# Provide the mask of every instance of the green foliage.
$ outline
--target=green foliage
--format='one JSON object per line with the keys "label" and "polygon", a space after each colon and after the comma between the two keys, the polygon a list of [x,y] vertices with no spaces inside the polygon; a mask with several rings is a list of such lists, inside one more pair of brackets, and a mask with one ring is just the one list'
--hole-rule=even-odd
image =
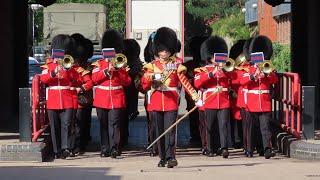
{"label": "green foliage", "polygon": [[35,36],[36,36],[35,38],[37,43],[40,42],[42,42],[43,38],[43,9],[39,9],[34,12],[34,19],[35,27],[38,27],[36,28],[35,29]]}
{"label": "green foliage", "polygon": [[249,26],[245,25],[244,14],[243,14],[239,12],[237,14],[233,14],[221,19],[213,24],[212,23],[211,27],[213,31],[212,35],[217,35],[223,37],[229,38],[234,42],[241,39],[248,39],[250,36],[252,30]]}
{"label": "green foliage", "polygon": [[278,43],[274,43],[273,46],[273,50],[272,62],[278,72],[290,72],[291,70],[291,53],[290,46],[288,45],[282,45]]}
{"label": "green foliage", "polygon": [[224,17],[234,13],[235,12],[236,12],[244,6],[244,4],[245,0],[186,0],[185,7],[186,11],[190,14],[193,15],[194,18],[209,19],[216,16],[220,17]]}

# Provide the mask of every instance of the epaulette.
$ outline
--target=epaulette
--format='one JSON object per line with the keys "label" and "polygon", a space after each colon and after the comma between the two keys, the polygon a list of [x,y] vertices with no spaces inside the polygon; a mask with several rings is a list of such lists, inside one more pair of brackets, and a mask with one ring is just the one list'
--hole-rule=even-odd
{"label": "epaulette", "polygon": [[76,70],[79,74],[83,72],[84,70],[85,72],[85,69],[81,67],[77,67]]}
{"label": "epaulette", "polygon": [[179,73],[185,73],[187,70],[186,66],[185,66],[181,64],[180,64],[177,69],[177,73],[181,74]]}
{"label": "epaulette", "polygon": [[194,72],[200,73],[201,72],[207,72],[207,69],[204,67],[198,67],[200,68],[196,68],[195,67]]}
{"label": "epaulette", "polygon": [[153,71],[154,68],[152,63],[148,63],[144,65],[143,68],[144,69],[148,70]]}
{"label": "epaulette", "polygon": [[86,70],[85,69],[82,73],[82,77],[83,76],[87,74],[92,73],[90,71]]}
{"label": "epaulette", "polygon": [[98,61],[94,62],[90,64],[97,67],[100,67],[100,65]]}

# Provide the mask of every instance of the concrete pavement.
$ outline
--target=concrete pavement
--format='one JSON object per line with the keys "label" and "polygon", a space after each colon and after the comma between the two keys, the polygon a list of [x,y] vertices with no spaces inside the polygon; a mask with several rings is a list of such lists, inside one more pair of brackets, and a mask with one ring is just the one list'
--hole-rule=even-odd
{"label": "concrete pavement", "polygon": [[144,151],[125,151],[122,156],[117,159],[105,158],[100,158],[98,153],[95,152],[87,153],[81,156],[64,160],[56,160],[52,162],[37,163],[27,162],[0,162],[0,180],[20,180],[18,179],[28,180],[40,179],[59,180],[65,179],[72,180],[80,180],[88,179],[92,180],[105,179],[112,179],[116,180],[120,179],[143,180],[161,180],[168,180],[172,179],[183,180],[192,179],[203,180],[207,180],[219,179],[224,180],[229,179],[246,180],[255,179],[253,180],[271,179],[276,180],[281,179],[300,180],[304,179],[308,180],[315,179],[320,179],[320,162],[300,161],[278,156],[269,160],[257,156],[249,159],[243,156],[241,150],[233,150],[228,160],[221,157],[214,157],[210,158],[200,155],[198,149],[178,149],[177,154],[178,166],[172,169],[157,167],[158,157],[149,157]]}

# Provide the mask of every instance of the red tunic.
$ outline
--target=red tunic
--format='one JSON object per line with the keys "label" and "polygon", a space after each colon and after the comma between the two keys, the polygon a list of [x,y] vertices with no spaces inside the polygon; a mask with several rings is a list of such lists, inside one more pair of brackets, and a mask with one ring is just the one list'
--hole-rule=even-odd
{"label": "red tunic", "polygon": [[[229,72],[219,71],[214,74],[213,73],[213,77],[209,77],[209,72],[211,72],[214,70],[215,66],[211,65],[207,65],[207,66],[201,68],[197,68],[195,71],[197,72],[194,81],[195,88],[200,89],[204,89],[203,94],[203,98],[205,102],[204,107],[206,109],[221,109],[230,108],[229,90],[231,85],[231,84],[230,80],[234,79],[235,74],[233,72]],[[215,91],[216,91],[217,86],[218,87],[222,88],[222,91],[213,96],[210,95]],[[211,98],[206,101],[207,97]]]}
{"label": "red tunic", "polygon": [[256,70],[256,67],[251,66],[253,67],[250,67],[249,73],[244,73],[240,81],[241,85],[247,86],[243,89],[244,93],[245,101],[247,101],[247,110],[250,112],[270,112],[272,107],[271,106],[271,100],[270,91],[271,85],[272,85],[278,82],[278,78],[276,74],[273,72],[268,75],[266,75],[255,80],[250,80],[250,75],[253,75]]}
{"label": "red tunic", "polygon": [[55,60],[51,59],[47,59],[47,65],[43,66],[42,67],[44,68],[40,77],[41,81],[48,86],[46,89],[46,97],[47,109],[65,109],[74,108],[74,104],[73,97],[76,92],[77,80],[79,75],[73,67],[69,70],[65,70],[61,69],[57,74],[54,73],[55,67],[59,66]]}
{"label": "red tunic", "polygon": [[109,109],[122,108],[126,107],[124,87],[130,85],[131,79],[128,73],[125,68],[121,68],[117,70],[109,72],[109,75],[105,74],[104,70],[112,68],[112,64],[108,60],[102,59],[92,64],[95,66],[92,73],[92,81],[97,85],[94,88],[94,100],[93,104],[95,107]]}
{"label": "red tunic", "polygon": [[[80,87],[82,92],[90,90],[93,88],[93,81],[91,79],[90,71],[88,71],[81,67],[77,65],[75,66],[74,67],[76,71],[77,71],[79,75],[77,81],[77,87]],[[78,96],[76,93],[74,96],[74,108],[82,108],[82,106],[78,105]]]}
{"label": "red tunic", "polygon": [[[181,83],[186,92],[191,95],[194,100],[198,100],[198,96],[196,92],[189,82],[185,75],[182,73],[186,72],[186,67],[181,64],[182,60],[179,58],[172,62],[168,62],[159,60],[158,59],[144,66],[145,72],[141,79],[141,83],[143,91],[148,91],[148,100],[147,111],[173,111],[178,110],[179,96],[178,88]],[[164,74],[165,77],[169,76],[164,82],[162,86],[155,89],[151,88],[153,83],[152,76],[154,74]]]}

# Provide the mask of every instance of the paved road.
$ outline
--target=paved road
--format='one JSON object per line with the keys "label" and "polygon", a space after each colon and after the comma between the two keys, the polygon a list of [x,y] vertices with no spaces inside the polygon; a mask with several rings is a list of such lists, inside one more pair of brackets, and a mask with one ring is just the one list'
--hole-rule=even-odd
{"label": "paved road", "polygon": [[108,179],[118,180],[122,179],[143,180],[157,179],[166,180],[170,179],[185,180],[193,179],[202,180],[209,179],[211,180],[216,179],[227,180],[225,179],[248,180],[252,179],[256,180],[269,179],[276,180],[281,179],[300,180],[305,179],[307,180],[320,179],[320,162],[310,162],[300,161],[278,156],[270,160],[266,160],[261,157],[256,157],[249,159],[244,157],[240,151],[233,151],[229,159],[224,159],[220,157],[216,157],[210,158],[199,155],[198,149],[178,149],[177,158],[179,163],[178,167],[172,169],[155,167],[158,161],[158,157],[148,157],[147,154],[141,151],[127,151],[118,159],[104,158],[100,158],[97,153],[92,152],[72,159],[62,160],[58,160],[51,162],[38,163],[22,162],[0,162],[0,180],[33,180],[37,179],[60,180],[68,179],[69,180],[83,180],[87,179],[91,180]]}

